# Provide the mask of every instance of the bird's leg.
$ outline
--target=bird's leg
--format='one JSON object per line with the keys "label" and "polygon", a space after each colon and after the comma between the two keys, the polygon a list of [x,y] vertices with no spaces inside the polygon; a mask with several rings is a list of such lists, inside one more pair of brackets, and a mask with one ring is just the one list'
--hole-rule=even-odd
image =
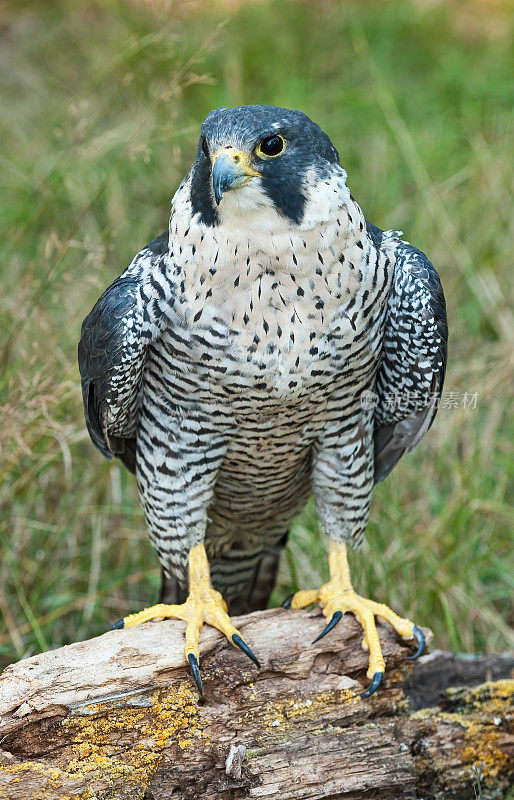
{"label": "bird's leg", "polygon": [[360,697],[368,697],[378,688],[385,670],[385,666],[375,622],[375,617],[380,617],[389,622],[397,633],[404,639],[417,638],[418,650],[412,659],[419,657],[423,652],[425,644],[423,633],[414,623],[397,615],[387,606],[356,595],[351,583],[346,544],[331,541],[328,555],[330,578],[319,590],[299,591],[288,602],[288,606],[294,609],[300,609],[317,602],[321,603],[323,614],[329,619],[329,623],[315,641],[326,635],[337,623],[345,613],[350,612],[354,614],[364,630],[363,646],[369,650],[369,665],[367,676],[371,681],[370,686]]}
{"label": "bird's leg", "polygon": [[259,662],[241,636],[238,630],[233,626],[227,613],[227,606],[221,594],[211,586],[209,565],[203,543],[192,548],[189,554],[189,596],[183,604],[176,605],[158,604],[128,616],[118,621],[112,628],[132,627],[153,619],[177,618],[187,622],[185,637],[186,641],[185,653],[200,693],[203,691],[199,669],[199,637],[204,621],[222,632],[233,645],[241,649],[259,667]]}

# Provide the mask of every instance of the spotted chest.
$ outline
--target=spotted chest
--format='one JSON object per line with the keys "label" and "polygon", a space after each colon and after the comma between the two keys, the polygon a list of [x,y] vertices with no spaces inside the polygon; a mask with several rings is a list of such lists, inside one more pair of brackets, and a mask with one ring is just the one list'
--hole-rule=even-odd
{"label": "spotted chest", "polygon": [[301,302],[297,301],[286,310],[265,309],[265,314],[256,315],[241,326],[223,316],[223,310],[205,305],[201,318],[191,325],[173,326],[166,330],[156,349],[161,349],[170,388],[173,392],[173,376],[194,382],[193,400],[209,402],[220,397],[243,397],[246,405],[269,403],[289,403],[308,395],[315,401],[317,395],[324,395],[337,384],[338,376],[348,376],[349,370],[357,379],[362,363],[368,370],[373,369],[379,356],[383,315],[380,309],[362,320],[364,308],[361,298],[347,310],[347,305],[336,304],[331,297],[323,306],[306,292]]}
{"label": "spotted chest", "polygon": [[[230,290],[226,285],[224,294],[217,290],[218,298],[207,281],[203,292],[191,292],[186,286],[178,287],[175,322],[164,333],[161,344],[166,354],[167,366],[171,373],[194,375],[198,392],[206,397],[218,394],[244,394],[248,401],[262,394],[272,400],[290,401],[306,392],[315,392],[333,383],[338,374],[349,367],[354,351],[358,350],[361,361],[368,362],[370,357],[378,356],[383,304],[378,304],[371,313],[367,313],[387,280],[384,273],[372,293],[362,282],[356,286],[352,268],[348,268],[346,276],[339,272],[328,281],[324,275],[300,276],[275,270],[262,271],[252,279],[244,282],[237,275]],[[353,365],[358,373],[358,362]]]}
{"label": "spotted chest", "polygon": [[[283,407],[310,402],[314,407],[342,384],[365,387],[372,380],[380,351],[384,314],[391,277],[387,255],[375,248],[368,236],[362,211],[350,196],[340,167],[323,180],[313,175],[303,225],[289,225],[257,185],[238,189],[238,202],[228,194],[222,225],[209,226],[191,212],[189,185],[187,179],[173,200],[167,269],[173,303],[165,330],[151,348],[147,368],[154,370],[156,389],[179,414],[201,409],[230,408],[239,423],[249,414],[275,413]],[[244,204],[256,211],[250,214]]]}

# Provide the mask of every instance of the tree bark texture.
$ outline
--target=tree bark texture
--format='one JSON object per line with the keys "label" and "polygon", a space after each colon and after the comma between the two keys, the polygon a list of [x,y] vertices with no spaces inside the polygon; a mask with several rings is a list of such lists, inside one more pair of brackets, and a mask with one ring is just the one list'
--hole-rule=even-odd
{"label": "tree bark texture", "polygon": [[236,618],[235,622],[262,663],[260,670],[208,625],[202,632],[201,667],[205,694],[200,699],[184,661],[183,622],[169,620],[118,630],[13,664],[0,676],[0,797],[36,800],[197,800],[276,799],[285,800],[384,800],[507,797],[514,770],[513,657],[461,659],[440,652],[423,657],[419,666],[405,660],[414,647],[399,640],[387,625],[378,626],[387,666],[384,687],[365,701],[358,696],[366,684],[367,653],[361,646],[362,630],[350,614],[326,637],[311,645],[325,623],[318,609],[311,612],[274,609]]}

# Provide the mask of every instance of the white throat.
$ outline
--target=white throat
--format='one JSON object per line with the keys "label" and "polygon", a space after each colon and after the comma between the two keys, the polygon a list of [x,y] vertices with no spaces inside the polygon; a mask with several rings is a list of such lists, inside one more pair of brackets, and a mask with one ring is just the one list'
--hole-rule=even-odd
{"label": "white throat", "polygon": [[366,239],[364,218],[358,205],[351,199],[344,170],[337,166],[323,181],[313,172],[308,174],[304,185],[306,197],[305,212],[301,223],[297,224],[281,214],[263,190],[260,178],[252,179],[241,187],[226,192],[218,208],[219,224],[212,226],[202,223],[198,215],[192,215],[190,199],[190,176],[174,197],[170,222],[170,264],[180,276],[189,296],[195,298],[199,308],[203,302],[228,309],[246,306],[247,297],[252,296],[252,306],[256,312],[269,306],[288,309],[293,299],[296,306],[304,296],[306,304],[321,292],[330,295],[336,305],[343,291],[356,291],[360,266],[364,251],[358,245],[359,239]]}

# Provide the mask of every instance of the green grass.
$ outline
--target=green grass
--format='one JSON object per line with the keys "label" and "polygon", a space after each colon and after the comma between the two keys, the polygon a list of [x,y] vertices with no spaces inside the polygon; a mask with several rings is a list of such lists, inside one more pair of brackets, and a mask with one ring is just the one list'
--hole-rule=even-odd
{"label": "green grass", "polygon": [[[170,198],[193,157],[200,122],[212,107],[262,101],[304,110],[324,127],[338,148],[353,192],[368,217],[381,226],[402,229],[409,240],[428,252],[439,269],[448,299],[451,336],[447,391],[480,393],[476,410],[442,410],[426,441],[376,490],[365,548],[352,558],[354,582],[360,591],[433,628],[439,648],[498,651],[514,644],[512,601],[514,586],[512,483],[513,468],[512,357],[514,338],[512,283],[512,129],[514,102],[513,12],[509,2],[472,2],[464,15],[458,3],[390,2],[247,2],[241,6],[112,0],[17,4],[7,5],[1,30],[0,271],[0,451],[1,560],[0,569],[0,657],[3,663],[103,631],[116,617],[154,601],[158,584],[157,561],[146,535],[133,478],[118,464],[108,465],[91,446],[83,422],[75,353],[81,321],[103,289],[141,247],[167,226]],[[326,549],[310,506],[295,524],[273,600],[277,602],[292,589],[317,585],[326,575]]]}

